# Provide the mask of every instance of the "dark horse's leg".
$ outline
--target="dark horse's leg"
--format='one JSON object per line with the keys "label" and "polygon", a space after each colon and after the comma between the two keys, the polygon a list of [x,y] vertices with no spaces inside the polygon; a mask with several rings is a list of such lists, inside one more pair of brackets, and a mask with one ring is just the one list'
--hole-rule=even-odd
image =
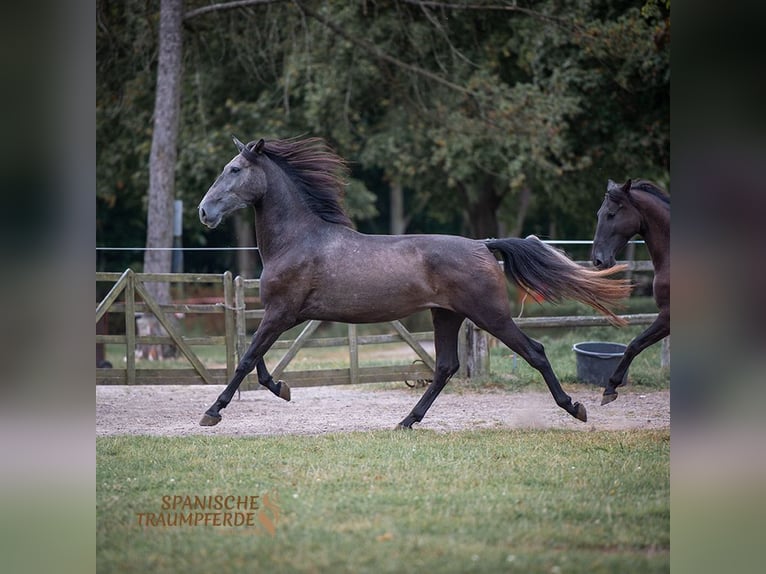
{"label": "dark horse's leg", "polygon": [[458,332],[465,317],[444,309],[432,309],[436,355],[436,367],[433,380],[419,401],[407,417],[399,423],[396,428],[411,428],[414,423],[420,422],[436,398],[449,380],[457,371],[459,366],[458,357]]}
{"label": "dark horse's leg", "polygon": [[473,321],[481,328],[487,331],[499,339],[508,347],[515,352],[534,368],[541,373],[557,405],[565,410],[574,417],[584,422],[588,420],[585,406],[578,402],[572,402],[571,398],[562,388],[545,354],[543,345],[524,334],[513,321],[511,317],[496,316],[487,322],[481,321],[479,317],[472,317]]}
{"label": "dark horse's leg", "polygon": [[239,386],[246,376],[256,367],[259,383],[265,386],[274,394],[285,400],[290,401],[290,388],[282,381],[274,382],[266,367],[263,356],[279,336],[283,332],[292,326],[280,321],[271,320],[267,314],[253,337],[250,347],[242,357],[237,367],[233,378],[215,402],[205,413],[200,421],[201,426],[212,426],[220,422],[221,418],[220,410],[226,407],[230,402]]}
{"label": "dark horse's leg", "polygon": [[656,320],[644,331],[629,343],[618,365],[608,381],[602,397],[602,405],[608,404],[616,399],[618,395],[616,388],[621,385],[630,365],[636,356],[648,347],[662,339],[670,333],[670,320],[669,311],[661,310]]}

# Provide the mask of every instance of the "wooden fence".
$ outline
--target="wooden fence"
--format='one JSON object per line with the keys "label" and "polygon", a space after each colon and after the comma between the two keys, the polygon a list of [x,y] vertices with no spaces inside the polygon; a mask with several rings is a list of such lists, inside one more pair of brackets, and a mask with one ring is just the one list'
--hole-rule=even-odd
{"label": "wooden fence", "polygon": [[[125,346],[125,367],[96,368],[97,384],[224,384],[233,376],[237,361],[249,344],[248,321],[261,320],[264,309],[247,307],[247,293],[259,290],[260,280],[235,278],[228,271],[222,274],[138,274],[129,269],[122,273],[96,273],[96,282],[113,282],[111,289],[96,308],[96,324],[109,312],[125,313],[125,334],[96,334],[96,344],[119,344]],[[349,369],[289,370],[289,383],[295,387],[320,385],[413,380],[430,378],[435,364],[432,356],[422,347],[421,342],[433,340],[433,332],[410,333],[400,321],[390,322],[394,334],[358,336],[356,325],[348,325],[347,337],[311,338],[321,321],[309,321],[295,340],[278,340],[271,349],[286,351],[271,372],[275,378],[281,376],[301,348],[345,346],[349,348]],[[222,286],[223,299],[216,303],[194,304],[186,303],[158,304],[144,286],[146,282],[204,283]],[[359,349],[362,345],[404,342],[412,348],[420,360],[409,364],[365,367],[359,365]],[[190,364],[190,368],[136,368],[135,349],[148,344],[175,344]],[[224,314],[224,335],[186,337],[170,314]],[[193,349],[200,345],[222,345],[225,349],[226,368],[208,368]],[[136,333],[135,316],[143,312],[156,316],[167,335],[141,336]],[[254,374],[246,379],[243,388],[258,382]]]}
{"label": "wooden fence", "polygon": [[[125,368],[97,368],[97,383],[102,384],[178,384],[189,383],[224,384],[234,373],[236,362],[234,299],[232,274],[228,271],[220,275],[214,274],[139,274],[128,269],[121,274],[100,272],[96,274],[96,282],[113,282],[113,286],[96,308],[96,323],[108,312],[123,312],[125,317],[125,334],[96,334],[96,344],[125,344]],[[223,291],[223,301],[213,304],[198,304],[178,303],[159,305],[145,288],[146,282],[166,282],[188,284],[220,284]],[[190,368],[175,368],[137,369],[135,352],[139,344],[158,345],[173,343],[190,363]],[[168,313],[224,314],[225,334],[221,336],[185,337],[173,317]],[[224,345],[226,368],[211,369],[205,366],[193,349],[199,345]],[[151,312],[158,320],[167,334],[162,336],[137,336],[135,318],[137,313]]]}
{"label": "wooden fence", "polygon": [[[140,274],[129,269],[121,273],[98,272],[95,281],[112,283],[112,287],[96,307],[96,324],[100,322],[108,312],[125,314],[125,334],[96,333],[96,345],[114,344],[125,345],[125,367],[96,368],[96,384],[225,384],[233,375],[238,359],[248,346],[251,335],[247,326],[263,318],[263,309],[256,306],[248,308],[248,302],[258,301],[260,280],[256,279],[233,278],[230,272],[219,274]],[[375,382],[428,380],[433,376],[434,359],[421,343],[433,341],[433,332],[409,332],[400,321],[390,322],[391,334],[359,335],[356,325],[347,324],[347,336],[311,338],[321,321],[308,321],[294,340],[280,339],[271,349],[285,351],[271,372],[278,379],[302,348],[347,347],[349,368],[287,371],[285,378],[294,387]],[[460,338],[460,378],[481,377],[489,374],[489,336],[466,320]],[[223,297],[215,303],[185,303],[158,304],[146,289],[146,282],[166,282],[184,284],[207,284],[217,286]],[[407,364],[379,366],[360,366],[359,351],[363,345],[405,342],[419,359]],[[136,350],[141,345],[157,345],[174,344],[188,362],[189,368],[136,368]],[[179,314],[187,315],[204,314],[224,315],[224,335],[185,336],[174,316]],[[608,326],[607,317],[591,316],[514,318],[519,327]],[[225,368],[211,368],[206,366],[193,349],[200,345],[216,345],[225,348]],[[154,314],[164,329],[165,335],[140,336],[136,331],[135,317],[144,313]],[[656,314],[622,315],[631,324],[649,324],[656,318]],[[632,271],[650,271],[652,267],[649,261],[628,262]],[[254,373],[245,380],[243,388],[258,386]]]}

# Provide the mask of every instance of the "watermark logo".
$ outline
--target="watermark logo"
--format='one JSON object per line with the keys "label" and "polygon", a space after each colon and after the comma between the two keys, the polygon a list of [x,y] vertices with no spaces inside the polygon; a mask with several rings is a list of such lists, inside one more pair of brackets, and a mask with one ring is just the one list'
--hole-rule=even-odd
{"label": "watermark logo", "polygon": [[147,528],[166,527],[216,527],[228,530],[235,529],[251,529],[271,535],[275,534],[280,515],[280,508],[276,494],[268,493],[263,495],[192,495],[175,494],[162,496],[155,511],[140,512],[136,513],[138,525]]}

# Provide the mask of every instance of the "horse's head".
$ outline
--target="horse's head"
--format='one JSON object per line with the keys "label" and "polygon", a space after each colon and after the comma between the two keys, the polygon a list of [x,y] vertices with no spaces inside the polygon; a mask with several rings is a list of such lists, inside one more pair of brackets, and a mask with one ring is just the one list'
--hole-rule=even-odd
{"label": "horse's head", "polygon": [[257,203],[264,194],[266,186],[266,179],[265,174],[259,163],[264,143],[263,138],[257,142],[251,142],[246,145],[232,136],[239,153],[226,166],[207,192],[200,203],[198,209],[200,221],[209,228],[215,228],[225,216],[238,209]]}
{"label": "horse's head", "polygon": [[641,224],[641,216],[631,199],[631,188],[632,182],[630,178],[625,184],[621,185],[609,180],[605,197],[603,202],[597,213],[598,220],[594,238],[591,256],[592,262],[596,268],[603,269],[613,266],[616,261],[616,254],[625,247],[630,239],[639,232]]}

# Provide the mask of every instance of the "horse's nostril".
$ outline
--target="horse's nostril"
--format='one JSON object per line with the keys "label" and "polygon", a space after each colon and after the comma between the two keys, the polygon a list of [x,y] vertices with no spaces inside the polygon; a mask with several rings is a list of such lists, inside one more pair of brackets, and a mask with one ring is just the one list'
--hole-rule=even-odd
{"label": "horse's nostril", "polygon": [[206,217],[206,213],[204,208],[200,206],[199,211],[200,218],[204,218]]}
{"label": "horse's nostril", "polygon": [[603,262],[601,259],[597,258],[595,258],[593,262],[595,267],[599,268],[603,266]]}

